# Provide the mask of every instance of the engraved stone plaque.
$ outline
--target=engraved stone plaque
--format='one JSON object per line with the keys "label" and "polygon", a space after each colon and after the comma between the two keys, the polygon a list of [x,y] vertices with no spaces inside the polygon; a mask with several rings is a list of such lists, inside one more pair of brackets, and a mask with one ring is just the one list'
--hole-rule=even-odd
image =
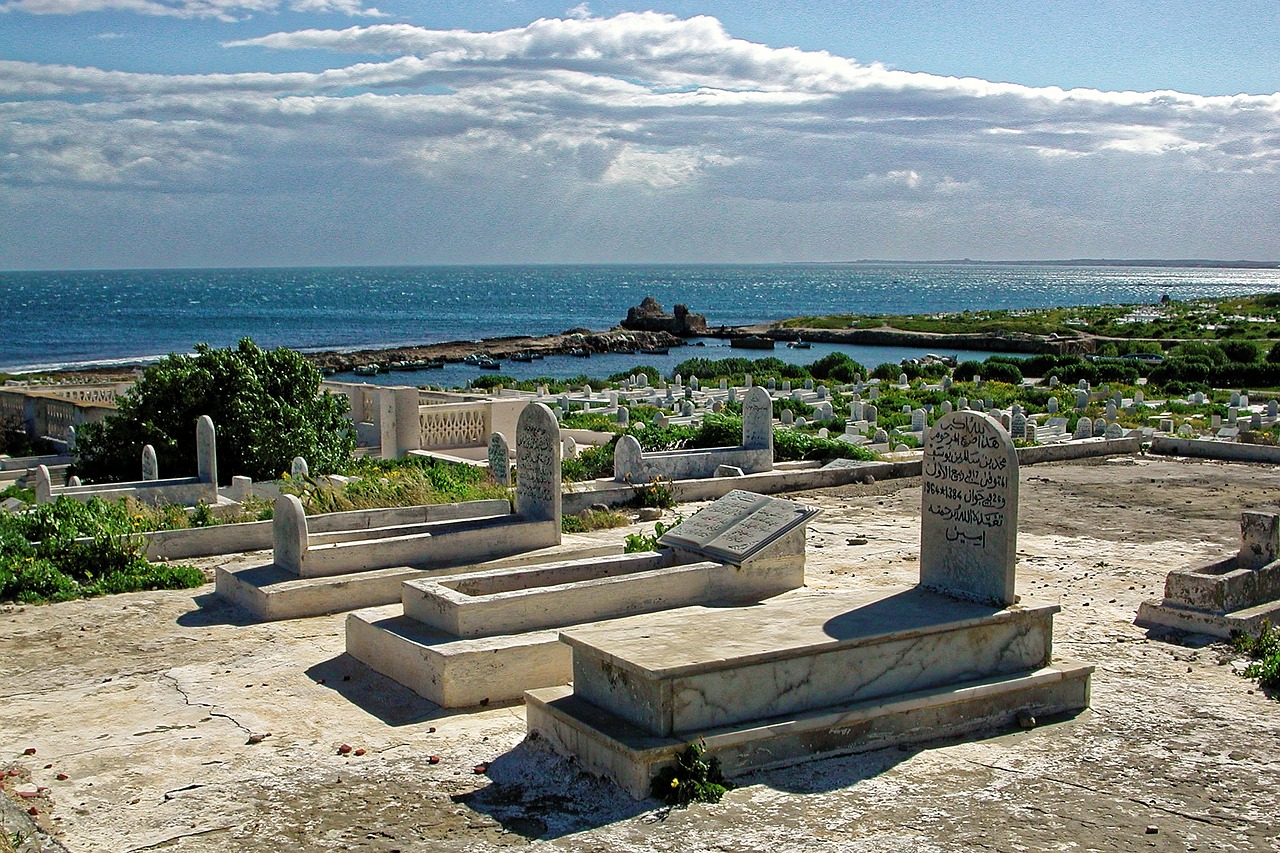
{"label": "engraved stone plaque", "polygon": [[920,572],[920,585],[957,597],[1006,605],[1014,603],[1018,489],[1018,463],[1010,436],[991,416],[971,411],[960,411],[944,416],[927,438],[923,460]]}
{"label": "engraved stone plaque", "polygon": [[727,563],[740,564],[818,514],[820,510],[796,502],[764,496],[741,490],[733,490],[663,535],[659,540],[661,544],[680,547]]}

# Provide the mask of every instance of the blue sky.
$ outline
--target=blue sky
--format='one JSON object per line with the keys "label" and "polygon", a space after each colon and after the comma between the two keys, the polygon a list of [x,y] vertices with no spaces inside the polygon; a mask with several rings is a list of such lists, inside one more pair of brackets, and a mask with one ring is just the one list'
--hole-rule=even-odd
{"label": "blue sky", "polygon": [[998,3],[670,2],[666,4],[340,0],[0,0],[0,269],[329,264],[820,261],[859,258],[1280,257],[1280,5],[1273,3]]}

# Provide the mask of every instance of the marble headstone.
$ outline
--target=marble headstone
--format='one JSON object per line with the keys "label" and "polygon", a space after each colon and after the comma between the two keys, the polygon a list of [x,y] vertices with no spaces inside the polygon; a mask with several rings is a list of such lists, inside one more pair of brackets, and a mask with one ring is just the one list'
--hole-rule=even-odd
{"label": "marble headstone", "polygon": [[511,485],[510,468],[510,450],[506,438],[499,432],[493,432],[488,443],[488,460],[491,472],[498,484],[505,487]]}
{"label": "marble headstone", "polygon": [[985,414],[963,411],[942,417],[926,441],[923,463],[920,569],[920,585],[948,595],[1006,606],[1014,603],[1018,492],[1018,462],[1010,436],[994,419]]}
{"label": "marble headstone", "polygon": [[142,481],[153,481],[158,480],[158,463],[154,447],[150,444],[145,444],[142,450],[141,459],[141,477]]}
{"label": "marble headstone", "polygon": [[554,521],[558,528],[561,523],[561,448],[558,425],[554,416],[544,404],[534,402],[527,405],[518,418],[516,440],[516,469],[517,473],[516,512],[528,520]]}

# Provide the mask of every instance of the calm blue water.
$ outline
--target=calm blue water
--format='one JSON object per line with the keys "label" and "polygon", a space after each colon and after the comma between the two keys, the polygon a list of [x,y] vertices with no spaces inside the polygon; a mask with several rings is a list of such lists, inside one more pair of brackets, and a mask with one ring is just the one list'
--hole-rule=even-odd
{"label": "calm blue water", "polygon": [[[668,311],[679,301],[706,315],[711,325],[735,325],[800,315],[839,313],[912,313],[1085,304],[1157,302],[1166,293],[1177,299],[1280,290],[1280,271],[1172,268],[826,264],[727,266],[587,266],[249,269],[70,272],[0,272],[0,368],[9,371],[148,358],[174,351],[188,352],[197,341],[223,347],[246,335],[263,345],[315,349],[363,348],[514,335],[540,335],[583,326],[597,331],[614,325],[646,295],[653,295]],[[558,374],[609,372],[592,361],[571,360]],[[816,349],[794,355],[805,362],[822,354]],[[546,362],[531,367],[546,376]]]}

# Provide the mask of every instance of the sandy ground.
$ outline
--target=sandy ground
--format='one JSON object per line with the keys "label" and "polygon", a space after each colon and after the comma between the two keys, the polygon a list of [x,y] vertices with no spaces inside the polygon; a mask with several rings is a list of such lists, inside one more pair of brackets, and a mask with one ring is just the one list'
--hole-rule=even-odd
{"label": "sandy ground", "polygon": [[[1165,572],[1227,555],[1237,546],[1239,510],[1271,502],[1280,483],[1276,467],[1122,458],[1023,468],[1018,591],[1026,598],[1060,603],[1055,653],[1096,665],[1092,710],[1067,720],[970,742],[930,744],[820,761],[743,778],[722,803],[672,811],[633,801],[526,738],[520,705],[446,713],[344,655],[341,615],[261,625],[211,599],[210,591],[144,593],[43,607],[9,608],[0,614],[0,760],[22,769],[49,794],[34,801],[71,851],[365,851],[482,850],[530,845],[565,851],[691,850],[1004,851],[1082,850],[1203,851],[1280,850],[1280,704],[1234,673],[1228,646],[1148,636],[1131,623],[1140,600],[1159,596]],[[919,480],[906,480],[793,495],[826,510],[810,527],[808,575],[813,588],[910,584],[917,569]],[[365,754],[338,754],[344,743]]]}

